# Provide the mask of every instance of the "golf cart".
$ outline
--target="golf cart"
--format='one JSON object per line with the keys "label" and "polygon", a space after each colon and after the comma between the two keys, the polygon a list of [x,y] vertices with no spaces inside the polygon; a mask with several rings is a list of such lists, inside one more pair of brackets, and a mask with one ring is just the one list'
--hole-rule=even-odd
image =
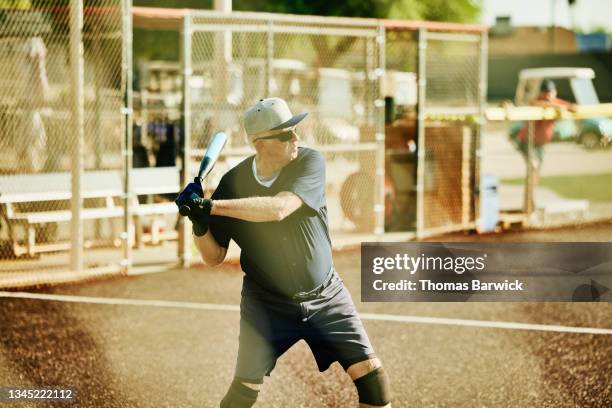
{"label": "golf cart", "polygon": [[[525,106],[538,95],[541,82],[545,79],[554,80],[559,90],[559,97],[569,100],[579,105],[595,105],[600,103],[592,81],[595,76],[594,71],[590,68],[577,68],[554,67],[550,68],[538,68],[521,70],[515,96],[515,105],[520,106]],[[612,141],[612,118],[590,118],[577,121],[570,119],[558,120],[555,125],[553,140],[558,141],[574,140],[582,145],[587,149],[593,149],[610,145]],[[511,131],[512,136],[519,131],[525,125],[520,122],[513,125]]]}

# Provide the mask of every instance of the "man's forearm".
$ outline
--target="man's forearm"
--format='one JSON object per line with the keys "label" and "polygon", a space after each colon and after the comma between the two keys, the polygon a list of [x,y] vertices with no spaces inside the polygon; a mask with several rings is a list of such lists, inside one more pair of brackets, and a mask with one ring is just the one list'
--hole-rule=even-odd
{"label": "man's forearm", "polygon": [[301,204],[297,196],[291,197],[287,195],[285,196],[263,197],[254,197],[241,199],[225,200],[215,200],[211,212],[212,215],[216,215],[230,217],[240,219],[246,221],[256,222],[279,221],[283,219],[292,212]]}
{"label": "man's forearm", "polygon": [[209,230],[205,235],[200,237],[194,235],[194,241],[205,263],[209,265],[214,266],[220,264],[225,258],[226,252],[227,252],[226,248],[220,246],[216,241]]}

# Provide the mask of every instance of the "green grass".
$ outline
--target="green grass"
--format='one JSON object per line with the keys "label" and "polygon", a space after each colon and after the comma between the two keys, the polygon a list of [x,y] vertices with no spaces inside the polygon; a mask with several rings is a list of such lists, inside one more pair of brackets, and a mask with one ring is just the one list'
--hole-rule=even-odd
{"label": "green grass", "polygon": [[[612,201],[612,173],[585,175],[575,176],[560,176],[542,177],[537,186],[547,188],[566,198],[577,199],[584,199],[596,202],[608,202]],[[526,181],[522,178],[514,178],[510,179],[502,179],[501,184],[522,185]]]}

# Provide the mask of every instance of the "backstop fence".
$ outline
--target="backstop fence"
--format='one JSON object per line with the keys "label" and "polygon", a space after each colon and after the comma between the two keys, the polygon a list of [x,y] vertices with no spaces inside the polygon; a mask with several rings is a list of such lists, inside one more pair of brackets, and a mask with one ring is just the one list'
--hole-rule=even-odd
{"label": "backstop fence", "polygon": [[[24,7],[6,7],[0,10],[0,193],[0,208],[2,219],[0,257],[0,279],[29,284],[75,278],[75,274],[89,269],[90,274],[105,273],[126,264],[127,246],[123,200],[128,190],[123,182],[126,166],[125,143],[127,86],[129,75],[126,64],[131,34],[129,5],[119,0],[86,0],[82,2],[41,0]],[[59,255],[48,257],[39,254],[57,250]]]}
{"label": "backstop fence", "polygon": [[395,205],[390,214],[399,225],[413,225],[418,238],[454,231],[473,229],[478,218],[479,148],[486,101],[486,73],[487,33],[484,27],[454,24],[396,21],[386,21],[386,70],[390,85],[386,92],[389,103],[387,122],[387,172],[391,182],[395,187]]}
{"label": "backstop fence", "polygon": [[[21,276],[18,272],[45,269],[26,282],[52,282],[109,271],[129,270],[131,265],[181,261],[188,264],[194,257],[189,221],[178,217],[172,196],[194,176],[206,145],[215,131],[226,131],[230,141],[208,184],[214,188],[223,172],[253,153],[242,130],[242,113],[262,97],[277,96],[286,99],[294,113],[308,111],[310,116],[297,127],[302,143],[323,152],[327,165],[326,193],[332,238],[398,231],[416,231],[417,237],[472,227],[478,216],[477,195],[479,138],[481,134],[486,78],[486,32],[480,27],[446,24],[395,22],[365,19],[181,10],[134,9],[134,26],[147,30],[176,31],[179,60],[132,64],[130,3],[113,0],[88,4],[71,20],[70,9],[50,0],[30,9],[2,11],[13,24],[3,24],[0,40],[22,53],[21,59],[13,61],[12,53],[0,53],[0,81],[0,87],[2,174],[0,178],[0,204],[2,208],[2,277]],[[132,66],[145,66],[138,78],[150,81],[131,96]],[[79,15],[85,20],[80,30]]]}
{"label": "backstop fence", "polygon": [[[183,19],[182,40],[185,103],[183,107],[185,136],[184,161],[193,165],[182,174],[185,181],[193,177],[208,141],[215,131],[225,131],[230,139],[225,151],[225,164],[217,169],[219,175],[254,152],[248,145],[242,126],[242,113],[261,98],[276,96],[286,99],[293,112],[309,112],[309,116],[297,128],[303,145],[314,147],[325,155],[327,166],[326,190],[329,221],[332,234],[351,232],[383,232],[383,192],[384,152],[383,103],[380,86],[384,68],[384,32],[377,20],[291,16],[235,12],[230,15],[206,11],[190,11]],[[186,244],[179,249],[186,259],[190,254],[190,245]],[[217,185],[214,176],[210,185]]]}

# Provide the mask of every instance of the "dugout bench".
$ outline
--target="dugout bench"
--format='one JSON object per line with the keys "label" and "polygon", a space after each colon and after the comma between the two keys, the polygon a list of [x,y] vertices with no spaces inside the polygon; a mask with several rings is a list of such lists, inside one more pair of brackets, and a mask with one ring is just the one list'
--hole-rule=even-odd
{"label": "dugout bench", "polygon": [[[0,176],[0,214],[6,225],[9,240],[14,256],[26,255],[31,256],[44,252],[64,250],[70,249],[70,242],[37,242],[36,227],[44,224],[70,222],[72,216],[70,208],[71,192],[71,174],[67,172],[50,173],[11,175]],[[145,242],[156,244],[166,239],[176,239],[177,233],[173,227],[171,231],[163,231],[161,227],[161,216],[178,213],[174,202],[139,202],[138,196],[173,194],[180,192],[179,171],[177,167],[159,167],[131,169],[130,181],[134,195],[131,210],[133,216],[135,245],[140,246]],[[82,182],[82,196],[87,205],[82,210],[82,220],[110,220],[111,231],[115,245],[119,245],[118,235],[115,224],[112,220],[123,216],[123,186],[122,175],[120,170],[84,171]],[[150,231],[145,233],[142,221],[146,217],[152,219]],[[41,210],[41,204],[52,203],[46,207],[62,208],[49,211]],[[20,240],[17,232],[22,227],[25,237]],[[85,246],[91,246],[93,242],[87,241]]]}

